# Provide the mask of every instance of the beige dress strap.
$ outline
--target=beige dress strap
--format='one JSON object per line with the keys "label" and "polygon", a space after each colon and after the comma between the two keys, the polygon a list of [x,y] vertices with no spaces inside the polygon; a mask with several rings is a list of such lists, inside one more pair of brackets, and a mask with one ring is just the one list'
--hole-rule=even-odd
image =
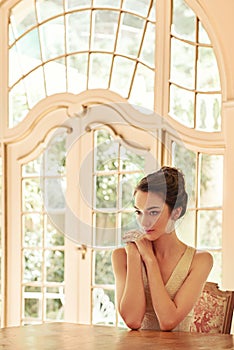
{"label": "beige dress strap", "polygon": [[172,273],[170,277],[165,286],[172,300],[174,298],[177,292],[180,288],[184,281],[188,275],[191,265],[195,252],[195,248],[188,246],[187,247],[183,255],[180,259]]}
{"label": "beige dress strap", "polygon": [[[171,299],[173,300],[177,292],[183,283],[187,276],[189,272],[194,255],[195,249],[191,247],[187,246],[184,253],[178,262],[169,279],[165,286]],[[142,322],[141,329],[153,329],[158,330],[160,329],[158,320],[153,308],[150,290],[147,275],[144,264],[142,264],[144,286],[145,290],[146,302],[146,310],[144,318]],[[189,331],[190,324],[191,320],[191,316],[190,314],[173,330]]]}

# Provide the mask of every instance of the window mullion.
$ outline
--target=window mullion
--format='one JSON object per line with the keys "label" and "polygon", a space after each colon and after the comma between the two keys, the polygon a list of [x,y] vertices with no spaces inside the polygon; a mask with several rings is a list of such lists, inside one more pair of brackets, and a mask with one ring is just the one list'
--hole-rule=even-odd
{"label": "window mullion", "polygon": [[9,63],[8,58],[8,12],[3,5],[0,12],[0,30],[1,34],[0,49],[0,84],[1,88],[0,101],[0,116],[1,114],[0,123],[0,138],[4,137],[8,124],[8,73],[9,69],[8,67]]}
{"label": "window mullion", "polygon": [[155,52],[155,65],[156,69],[155,80],[155,89],[154,108],[155,112],[162,116],[166,116],[168,113],[169,89],[170,65],[170,30],[172,11],[171,0],[158,0],[156,4],[157,8],[156,13],[157,14],[156,21],[156,40],[157,46]]}

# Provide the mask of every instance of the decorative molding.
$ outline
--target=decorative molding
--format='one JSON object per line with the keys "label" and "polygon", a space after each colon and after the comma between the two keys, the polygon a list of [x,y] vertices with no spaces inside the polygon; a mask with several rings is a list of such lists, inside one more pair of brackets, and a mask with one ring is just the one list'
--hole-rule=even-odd
{"label": "decorative molding", "polygon": [[[126,125],[132,125],[135,129],[142,130],[154,133],[158,130],[162,130],[167,132],[173,137],[192,147],[196,147],[198,150],[203,149],[224,150],[224,139],[223,132],[210,133],[187,128],[169,116],[163,117],[151,111],[137,109],[126,100],[116,93],[108,90],[98,89],[92,90],[87,90],[77,95],[66,93],[53,95],[41,101],[29,112],[27,116],[19,125],[12,129],[8,129],[3,137],[3,142],[8,144],[18,142],[29,136],[41,121],[45,119],[50,120],[50,128],[52,124],[50,118],[55,118],[54,123],[56,126],[61,120],[61,126],[67,120],[75,118],[81,120],[83,125],[87,123],[83,130],[88,131],[87,125],[99,122],[105,125],[110,125],[113,121],[122,123]],[[234,101],[228,101],[223,104],[224,108],[232,108],[234,105]],[[93,114],[95,108],[98,115],[94,119]],[[112,120],[109,116],[112,115]]]}
{"label": "decorative molding", "polygon": [[50,135],[53,130],[64,128],[67,129],[67,133],[69,134],[74,130],[70,127],[65,125],[56,125],[54,126],[48,130],[43,138],[43,139],[36,143],[34,147],[28,152],[22,156],[18,157],[17,160],[18,161],[21,163],[25,163],[29,160],[27,160],[28,156],[31,160],[32,157],[32,153],[33,155],[35,151],[38,156],[46,147],[47,145],[47,139]]}
{"label": "decorative molding", "polygon": [[92,123],[91,123],[86,126],[85,130],[86,132],[90,132],[95,129],[101,126],[102,126],[110,130],[112,134],[115,138],[118,141],[122,144],[126,144],[125,145],[134,149],[140,150],[142,151],[149,152],[150,150],[150,148],[141,147],[133,142],[128,142],[130,141],[126,140],[124,136],[117,132],[117,131],[112,125],[108,124],[103,124],[103,122],[94,121],[96,122]]}

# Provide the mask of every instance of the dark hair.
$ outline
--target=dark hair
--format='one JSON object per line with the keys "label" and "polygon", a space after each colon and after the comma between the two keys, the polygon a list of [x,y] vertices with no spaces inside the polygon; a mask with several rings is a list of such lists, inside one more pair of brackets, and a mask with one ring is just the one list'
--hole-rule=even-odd
{"label": "dark hair", "polygon": [[188,197],[187,193],[185,189],[185,185],[184,176],[182,172],[175,167],[163,166],[162,168],[155,172],[148,175],[140,180],[138,184],[135,189],[134,196],[138,190],[145,192],[152,192],[157,193],[162,195],[166,203],[169,207],[171,211],[176,208],[181,207],[182,209],[180,216],[181,218],[185,214],[187,206]]}

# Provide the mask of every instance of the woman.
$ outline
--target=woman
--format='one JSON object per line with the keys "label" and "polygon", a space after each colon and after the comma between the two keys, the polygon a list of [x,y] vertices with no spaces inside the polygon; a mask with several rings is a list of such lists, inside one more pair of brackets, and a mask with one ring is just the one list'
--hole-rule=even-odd
{"label": "woman", "polygon": [[184,215],[187,207],[187,196],[183,174],[176,168],[165,166],[158,171],[143,178],[135,189],[134,197],[136,214],[142,231],[138,230],[127,232],[123,238],[126,243],[126,247],[113,250],[112,261],[116,284],[116,292],[118,309],[121,316],[128,327],[132,329],[160,329],[166,331],[174,330],[189,331],[189,324],[192,310],[202,290],[213,264],[213,259],[210,253],[197,251],[180,241],[176,234],[175,227],[176,221]]}

